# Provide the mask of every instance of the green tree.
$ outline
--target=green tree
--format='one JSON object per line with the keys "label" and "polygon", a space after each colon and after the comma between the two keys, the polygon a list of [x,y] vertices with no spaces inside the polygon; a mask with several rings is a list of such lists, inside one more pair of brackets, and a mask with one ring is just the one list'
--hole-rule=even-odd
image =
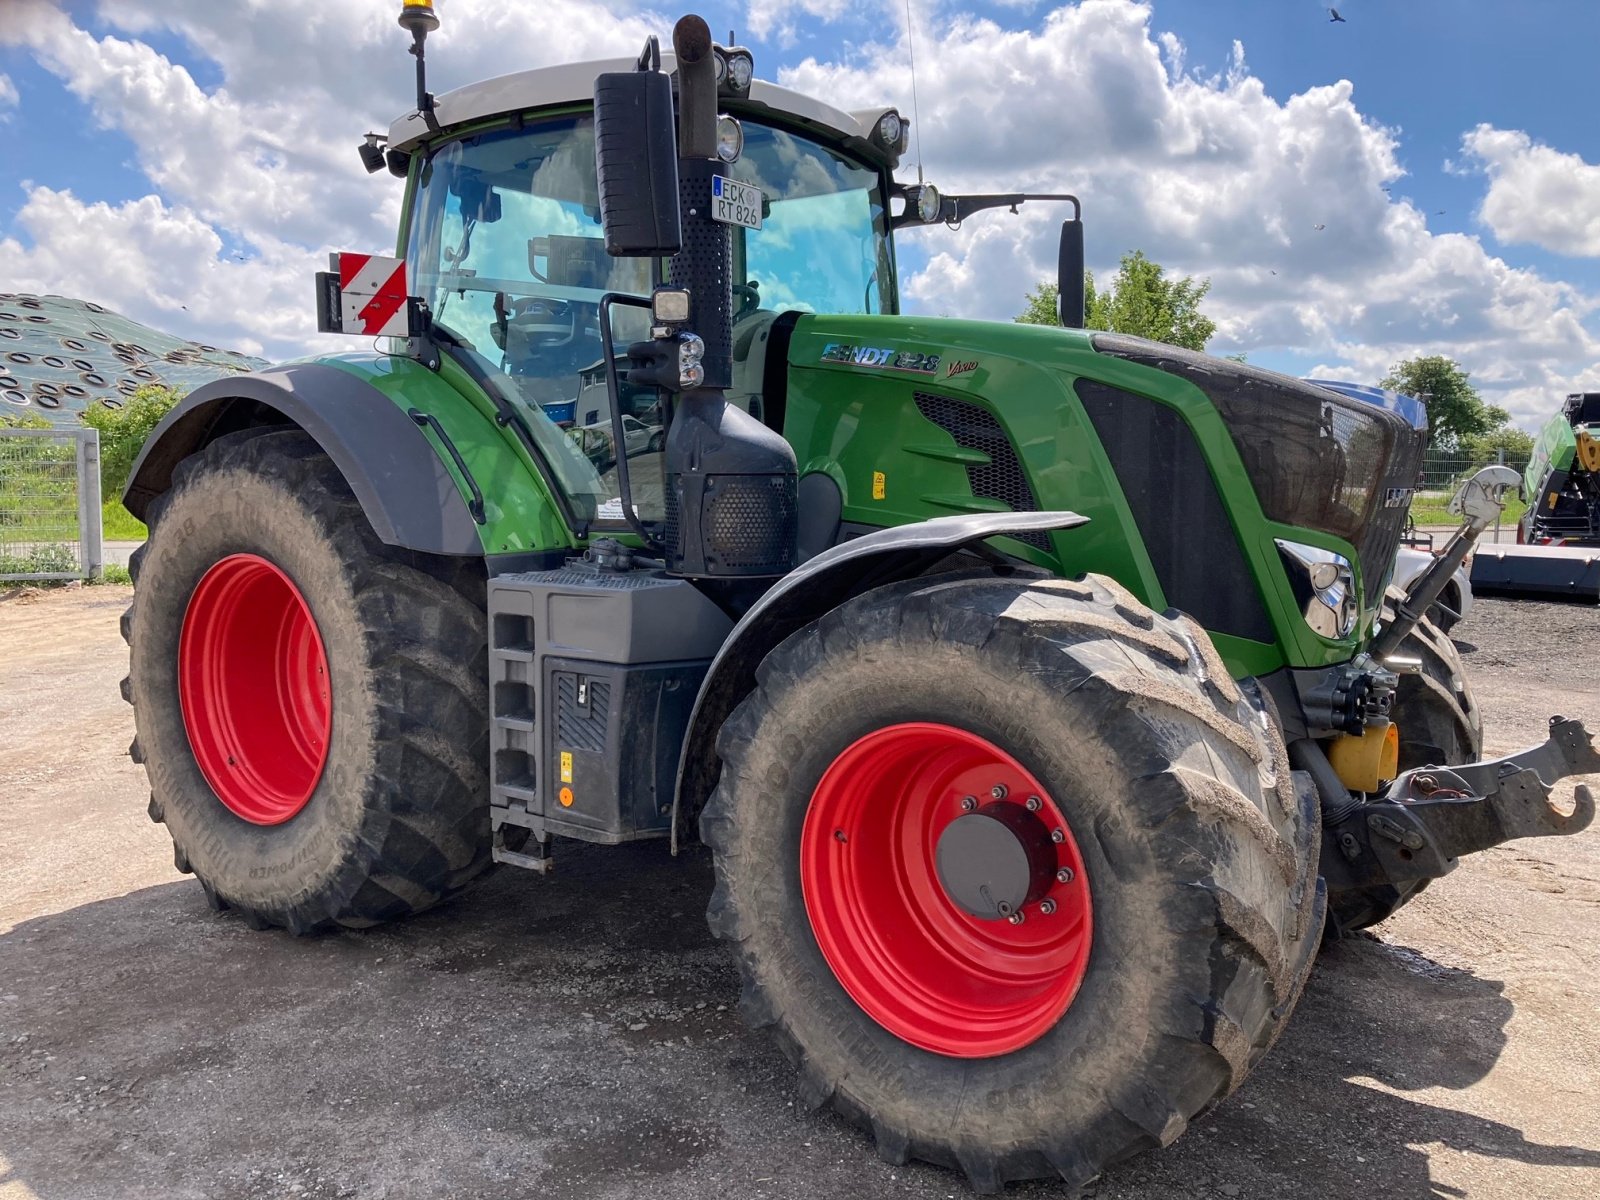
{"label": "green tree", "polygon": [[1510,421],[1507,410],[1486,403],[1469,382],[1470,373],[1448,356],[1434,355],[1405,360],[1394,365],[1379,385],[1420,399],[1426,404],[1430,427],[1430,444],[1437,449],[1463,450],[1468,439],[1497,430]]}
{"label": "green tree", "polygon": [[1533,456],[1534,436],[1508,424],[1485,433],[1472,435],[1462,441],[1462,451],[1470,456],[1475,467],[1498,461],[1503,450],[1505,462],[1521,468]]}
{"label": "green tree", "polygon": [[[1116,278],[1103,292],[1096,289],[1091,273],[1085,277],[1087,327],[1136,335],[1202,352],[1215,331],[1215,323],[1200,311],[1200,303],[1210,289],[1210,281],[1168,277],[1162,267],[1147,258],[1141,250],[1123,256]],[[1056,325],[1057,285],[1045,282],[1027,295],[1027,309],[1015,320],[1024,323]]]}
{"label": "green tree", "polygon": [[119,407],[113,408],[99,401],[88,406],[82,415],[83,423],[99,431],[102,493],[107,498],[120,497],[139,453],[153,429],[181,398],[178,392],[160,385],[148,385],[140,388]]}

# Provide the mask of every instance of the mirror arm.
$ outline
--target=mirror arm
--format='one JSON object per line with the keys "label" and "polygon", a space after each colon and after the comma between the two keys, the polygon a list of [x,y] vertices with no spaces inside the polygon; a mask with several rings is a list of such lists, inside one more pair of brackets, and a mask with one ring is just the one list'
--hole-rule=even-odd
{"label": "mirror arm", "polygon": [[1015,212],[1018,205],[1030,200],[1067,202],[1073,205],[1073,220],[1081,220],[1081,203],[1074,194],[1001,193],[943,197],[939,215],[935,222],[923,222],[910,205],[910,198],[904,185],[896,185],[891,194],[900,195],[907,203],[907,209],[892,219],[891,224],[894,229],[938,223],[957,226],[969,216],[979,211],[1003,207]]}

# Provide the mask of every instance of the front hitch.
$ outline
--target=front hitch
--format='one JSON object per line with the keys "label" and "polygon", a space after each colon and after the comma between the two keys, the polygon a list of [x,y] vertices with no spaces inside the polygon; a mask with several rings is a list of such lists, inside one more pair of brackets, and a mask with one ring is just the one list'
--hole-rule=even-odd
{"label": "front hitch", "polygon": [[1568,776],[1600,773],[1600,751],[1580,720],[1553,717],[1545,743],[1506,757],[1448,768],[1428,766],[1404,772],[1378,798],[1357,806],[1326,829],[1321,868],[1331,891],[1439,877],[1454,869],[1461,857],[1517,838],[1574,834],[1586,829],[1595,818],[1595,800],[1587,785],[1576,786],[1573,812],[1563,813],[1550,803],[1551,787]]}

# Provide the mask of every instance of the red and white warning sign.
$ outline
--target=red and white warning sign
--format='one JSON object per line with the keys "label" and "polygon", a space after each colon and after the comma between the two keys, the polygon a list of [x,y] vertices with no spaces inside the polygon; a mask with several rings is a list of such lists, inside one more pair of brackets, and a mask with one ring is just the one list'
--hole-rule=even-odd
{"label": "red and white warning sign", "polygon": [[331,255],[331,272],[319,275],[319,326],[323,331],[372,336],[408,337],[413,333],[412,305],[408,303],[406,260],[350,252]]}

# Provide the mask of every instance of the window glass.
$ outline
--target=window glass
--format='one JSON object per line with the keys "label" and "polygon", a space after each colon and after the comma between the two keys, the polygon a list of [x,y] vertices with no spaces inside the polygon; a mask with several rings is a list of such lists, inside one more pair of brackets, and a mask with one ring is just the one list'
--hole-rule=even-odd
{"label": "window glass", "polygon": [[[592,120],[584,115],[447,142],[422,166],[408,256],[416,291],[426,299],[436,321],[479,356],[481,369],[501,373],[562,489],[582,521],[621,522],[617,458],[626,454],[634,504],[644,521],[664,521],[662,458],[665,435],[661,397],[654,389],[628,385],[625,361],[619,363],[622,430],[612,430],[599,321],[599,301],[607,291],[648,296],[652,263],[646,259],[609,257],[604,248],[595,171]],[[732,227],[736,365],[732,397],[760,416],[765,338],[749,336],[783,310],[835,313],[894,311],[893,266],[878,175],[799,135],[746,122],[745,154],[725,173],[761,189],[765,198],[762,230]],[[619,348],[648,336],[648,315],[638,308],[613,307],[613,343]]]}

